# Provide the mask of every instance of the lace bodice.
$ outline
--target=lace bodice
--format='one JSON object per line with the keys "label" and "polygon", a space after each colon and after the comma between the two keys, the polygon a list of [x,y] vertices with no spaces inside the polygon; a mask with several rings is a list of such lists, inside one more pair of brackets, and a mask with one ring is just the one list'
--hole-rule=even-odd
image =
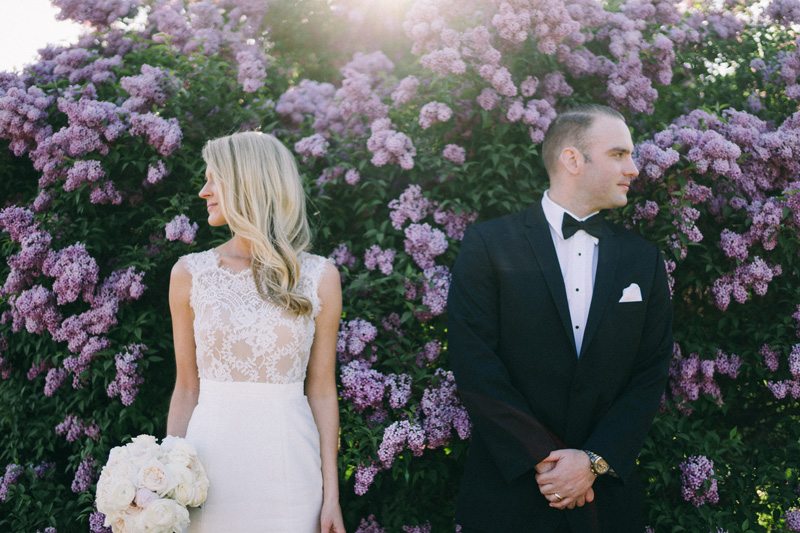
{"label": "lace bodice", "polygon": [[321,304],[317,292],[320,277],[327,259],[303,252],[299,255],[301,266],[297,290],[312,301],[312,315],[297,316],[260,297],[250,269],[235,272],[222,267],[216,250],[206,251],[187,255],[182,258],[192,276],[190,303],[194,313],[194,331],[199,378],[220,381],[241,381],[279,383],[291,383],[304,381],[315,329],[314,319],[319,313]]}

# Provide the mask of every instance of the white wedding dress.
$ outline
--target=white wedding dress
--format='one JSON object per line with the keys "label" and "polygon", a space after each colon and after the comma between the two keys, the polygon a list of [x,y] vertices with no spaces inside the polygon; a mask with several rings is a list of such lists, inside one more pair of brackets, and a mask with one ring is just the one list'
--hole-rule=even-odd
{"label": "white wedding dress", "polygon": [[321,308],[317,288],[326,258],[305,253],[300,254],[301,268],[298,290],[312,301],[312,316],[296,316],[259,297],[250,269],[234,272],[223,267],[215,250],[186,255],[183,259],[192,276],[190,303],[194,313],[194,332],[200,384],[199,400],[188,425],[186,439],[195,446],[210,481],[207,500],[201,508],[191,509],[189,532],[237,533],[254,532],[307,533],[318,532],[322,495],[322,481],[319,436],[303,387],[315,328],[314,318]]}

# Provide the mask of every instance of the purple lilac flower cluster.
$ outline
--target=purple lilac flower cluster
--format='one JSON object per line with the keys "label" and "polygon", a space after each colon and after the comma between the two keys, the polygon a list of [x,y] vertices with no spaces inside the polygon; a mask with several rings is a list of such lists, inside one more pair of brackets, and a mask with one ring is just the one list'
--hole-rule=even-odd
{"label": "purple lilac flower cluster", "polygon": [[312,117],[314,121],[314,129],[319,133],[325,132],[330,128],[326,119],[327,113],[337,89],[331,83],[322,83],[305,79],[297,85],[291,87],[280,96],[275,109],[278,114],[286,119],[295,127],[299,127],[307,117]]}
{"label": "purple lilac flower cluster", "polygon": [[186,54],[201,51],[209,55],[224,53],[233,59],[238,69],[237,80],[245,92],[255,92],[263,86],[267,75],[266,70],[270,62],[269,57],[262,51],[268,47],[262,27],[267,6],[264,2],[227,3],[225,17],[220,11],[218,5],[210,0],[201,0],[191,3],[186,10],[181,3],[171,2],[157,2],[149,12],[145,34],[157,42],[166,42]]}
{"label": "purple lilac flower cluster", "polygon": [[52,104],[55,98],[48,96],[39,87],[32,86],[27,88],[10,87],[4,94],[0,90],[0,138],[10,140],[9,149],[18,157],[26,153],[45,138],[52,134],[52,128],[46,123],[48,116],[47,110]]}
{"label": "purple lilac flower cluster", "polygon": [[[76,101],[66,98],[58,98],[58,109],[68,116],[68,125],[38,141],[36,146],[29,154],[35,169],[42,173],[39,182],[39,188],[44,188],[67,176],[68,169],[66,164],[69,159],[79,159],[93,152],[105,155],[109,152],[109,143],[115,141],[128,129],[127,120],[128,111],[112,103],[85,98]],[[110,181],[98,181],[97,170],[78,166],[77,170],[73,171],[69,187],[75,187],[80,183],[93,182],[91,202],[96,203],[120,203],[121,199]],[[79,175],[91,171],[95,173],[90,178]]]}
{"label": "purple lilac flower cluster", "polygon": [[390,217],[392,225],[395,229],[400,230],[405,222],[409,220],[414,223],[419,222],[429,214],[435,207],[434,203],[425,198],[419,185],[410,185],[398,198],[390,201],[388,205],[390,212]]}
{"label": "purple lilac flower cluster", "polygon": [[79,296],[86,302],[90,301],[98,280],[99,268],[96,261],[87,251],[84,244],[78,243],[67,247],[57,252],[50,251],[42,265],[42,274],[54,278],[53,289],[58,305],[63,305],[77,300]]}
{"label": "purple lilac flower cluster", "polygon": [[688,458],[679,465],[681,471],[682,495],[685,501],[692,503],[695,507],[699,507],[705,504],[715,504],[719,502],[719,496],[713,461],[702,455],[696,455]]}
{"label": "purple lilac flower cluster", "polygon": [[463,165],[466,159],[466,153],[464,148],[458,145],[454,144],[447,144],[443,150],[442,155],[444,158],[458,165]]}
{"label": "purple lilac flower cluster", "polygon": [[339,361],[345,363],[357,358],[366,359],[362,354],[369,344],[375,340],[377,336],[377,328],[369,322],[361,318],[357,318],[343,323],[338,335],[337,346],[337,352]]}
{"label": "purple lilac flower cluster", "polygon": [[[790,397],[796,400],[800,398],[800,344],[795,344],[790,352],[788,356],[788,368],[791,375],[791,379],[781,380],[771,380],[767,381],[767,387],[776,399],[782,399]],[[762,347],[761,353],[764,358],[766,366],[773,372],[777,371],[779,364],[778,353],[771,349],[768,345]]]}
{"label": "purple lilac flower cluster", "polygon": [[106,516],[102,513],[98,511],[93,511],[89,517],[89,525],[91,533],[112,533],[112,528],[104,526]]}
{"label": "purple lilac flower cluster", "polygon": [[82,460],[78,466],[73,480],[71,486],[72,492],[79,493],[87,491],[95,481],[97,476],[96,467],[96,463],[93,458],[89,457]]}
{"label": "purple lilac flower cluster", "polygon": [[148,166],[147,176],[145,180],[145,184],[150,185],[154,185],[159,182],[170,173],[163,160],[158,160],[155,164],[151,163]]}
{"label": "purple lilac flower cluster", "polygon": [[[297,128],[308,117],[312,119],[314,130],[326,138],[334,134],[339,135],[347,134],[357,136],[366,132],[369,124],[387,117],[389,107],[383,103],[383,98],[389,91],[385,84],[386,74],[394,69],[392,62],[381,51],[368,54],[356,53],[350,62],[340,69],[343,79],[341,86],[337,90],[332,84],[303,80],[280,96],[275,110]],[[395,138],[396,142],[408,140],[402,133],[403,138]],[[410,86],[403,86],[408,91]]]}
{"label": "purple lilac flower cluster", "polygon": [[419,123],[422,129],[427,129],[435,124],[445,122],[449,120],[452,117],[453,113],[449,106],[440,102],[429,102],[420,108]]}
{"label": "purple lilac flower cluster", "polygon": [[180,241],[187,244],[193,244],[196,234],[196,233],[199,228],[198,224],[193,222],[185,215],[182,214],[175,217],[165,225],[165,236],[168,241]]}
{"label": "purple lilac flower cluster", "polygon": [[[99,287],[86,285],[87,280],[94,282],[90,275],[96,271],[93,265],[85,260],[84,250],[80,249],[76,255],[78,267],[89,265],[88,271],[84,268],[79,268],[68,261],[58,262],[69,255],[52,254],[53,264],[47,266],[47,271],[56,276],[55,293],[38,284],[9,297],[12,330],[19,331],[23,326],[31,333],[41,334],[47,331],[55,341],[68,342],[68,350],[77,355],[64,358],[63,368],[50,368],[45,379],[44,394],[51,397],[63,383],[69,371],[74,375],[73,386],[80,386],[79,376],[86,370],[96,354],[110,345],[108,339],[100,336],[108,331],[116,322],[116,314],[120,302],[139,298],[145,289],[141,281],[144,273],[138,273],[132,268],[113,272]],[[80,293],[90,306],[89,310],[63,319],[57,307],[57,299],[65,303],[75,300]]]}
{"label": "purple lilac flower cluster", "polygon": [[373,271],[378,268],[383,275],[388,276],[393,272],[393,263],[396,255],[396,251],[392,249],[382,249],[377,245],[371,245],[364,254],[364,265],[367,270]]}
{"label": "purple lilac flower cluster", "polygon": [[442,346],[441,342],[437,340],[429,341],[424,345],[422,350],[417,354],[416,361],[417,366],[422,367],[435,362],[438,358],[441,352]]}
{"label": "purple lilac flower cluster", "polygon": [[387,374],[385,381],[388,392],[388,397],[389,405],[394,409],[400,409],[406,405],[411,397],[412,389],[412,379],[410,375],[406,374]]}
{"label": "purple lilac flower cluster", "polygon": [[424,452],[425,446],[425,433],[422,427],[407,420],[402,420],[394,422],[385,428],[382,440],[377,452],[378,457],[384,469],[388,469],[392,466],[394,459],[406,449],[408,449],[416,456],[420,456]]}
{"label": "purple lilac flower cluster", "polygon": [[67,369],[62,368],[52,368],[48,370],[45,379],[45,384],[43,392],[46,397],[52,397],[65,381],[68,375]]}
{"label": "purple lilac flower cluster", "polygon": [[353,186],[359,183],[361,179],[361,175],[357,170],[353,169],[346,170],[344,181],[349,185]]}
{"label": "purple lilac flower cluster", "polygon": [[794,508],[787,510],[784,516],[786,523],[787,530],[793,532],[800,532],[800,509]]}
{"label": "purple lilac flower cluster", "polygon": [[759,257],[754,257],[752,261],[738,266],[733,273],[724,275],[716,280],[712,287],[712,292],[716,306],[723,311],[727,310],[732,297],[737,302],[741,304],[746,302],[751,297],[751,292],[763,297],[767,292],[768,285],[774,278],[782,273],[781,265],[771,266]]}
{"label": "purple lilac flower cluster", "polygon": [[345,266],[352,269],[357,263],[357,258],[352,253],[346,243],[341,243],[331,252],[329,256],[337,266]]}
{"label": "purple lilac flower cluster", "polygon": [[96,441],[100,435],[100,428],[95,422],[87,423],[83,421],[74,415],[68,414],[62,422],[55,427],[55,431],[57,435],[64,436],[68,442],[72,442],[84,436]]}
{"label": "purple lilac flower cluster", "polygon": [[414,158],[416,150],[410,138],[406,135],[393,129],[391,121],[386,117],[373,122],[370,127],[372,133],[367,142],[367,148],[373,155],[371,159],[372,164],[378,167],[391,163],[397,164],[406,171],[414,168]]}
{"label": "purple lilac flower cluster", "polygon": [[29,369],[26,375],[27,381],[32,381],[41,374],[45,372],[49,369],[49,365],[47,361],[41,361],[38,363],[34,363]]}
{"label": "purple lilac flower cluster", "polygon": [[458,212],[451,210],[446,210],[439,208],[433,213],[434,221],[438,224],[443,226],[448,237],[455,240],[459,241],[463,238],[466,228],[476,220],[478,216],[478,212]]}
{"label": "purple lilac flower cluster", "polygon": [[[354,493],[362,497],[368,491],[380,469],[379,465],[374,462],[367,466],[361,465],[357,467],[354,477]],[[366,524],[363,518],[357,531],[372,531],[376,532],[379,531],[383,532],[384,530],[377,527],[377,523],[375,521],[375,529]],[[370,519],[374,521],[374,516],[371,514]]]}
{"label": "purple lilac flower cluster", "polygon": [[427,447],[433,449],[447,445],[451,439],[453,430],[462,441],[468,439],[471,433],[471,423],[466,410],[457,397],[456,386],[452,372],[440,368],[436,370],[435,377],[439,380],[439,384],[425,389],[420,405],[424,415],[423,424],[427,442]]}
{"label": "purple lilac flower cluster", "polygon": [[688,416],[694,411],[690,404],[699,399],[701,394],[709,395],[719,406],[723,404],[721,389],[715,379],[715,375],[724,375],[732,379],[736,379],[742,362],[740,357],[735,354],[727,354],[718,349],[715,359],[701,359],[698,353],[692,353],[687,357],[682,356],[680,346],[676,343],[674,347],[674,354],[670,364],[669,375],[670,392],[678,409]]}
{"label": "purple lilac flower cluster", "polygon": [[0,502],[4,502],[7,500],[8,496],[9,487],[14,484],[18,483],[20,478],[24,472],[24,468],[20,465],[12,463],[6,465],[4,474],[0,480]]}
{"label": "purple lilac flower cluster", "polygon": [[131,344],[122,352],[115,355],[115,359],[116,375],[113,381],[107,387],[106,391],[109,398],[119,397],[124,406],[130,406],[134,401],[144,380],[138,372],[139,362],[143,357],[146,350],[147,346],[143,344]]}
{"label": "purple lilac flower cluster", "polygon": [[329,146],[327,139],[318,133],[301,139],[295,143],[294,148],[295,152],[305,158],[313,157],[318,158],[323,156],[327,153]]}
{"label": "purple lilac flower cluster", "polygon": [[405,251],[421,269],[425,270],[435,267],[435,258],[444,253],[447,249],[448,245],[445,234],[440,230],[433,228],[425,222],[424,224],[411,224],[403,230],[405,235],[404,246]]}
{"label": "purple lilac flower cluster", "polygon": [[422,321],[426,321],[445,312],[447,303],[447,297],[451,280],[451,274],[447,266],[437,265],[424,270],[423,274],[422,291],[422,304],[427,307],[427,311],[419,311],[416,316]]}
{"label": "purple lilac flower cluster", "polygon": [[385,533],[386,531],[377,521],[375,516],[372,514],[365,518],[362,518],[357,529],[356,528],[356,533]]}
{"label": "purple lilac flower cluster", "polygon": [[97,0],[88,2],[84,0],[53,0],[53,4],[61,10],[56,16],[60,21],[69,19],[81,22],[86,22],[99,27],[107,26],[118,20],[131,14],[133,10],[141,5],[140,0]]}
{"label": "purple lilac flower cluster", "polygon": [[395,107],[401,106],[413,100],[417,93],[420,83],[417,77],[413,76],[408,76],[400,81],[397,86],[391,94],[392,101]]}
{"label": "purple lilac flower cluster", "polygon": [[369,362],[359,359],[355,359],[342,366],[340,375],[342,386],[342,397],[350,401],[357,411],[363,411],[368,408],[376,408],[381,407],[387,384],[387,377],[372,368]]}
{"label": "purple lilac flower cluster", "polygon": [[126,109],[133,112],[146,112],[154,105],[162,107],[177,90],[179,86],[177,79],[164,70],[144,63],[140,69],[140,74],[135,76],[128,76],[120,79],[120,86],[131,96],[121,106]]}
{"label": "purple lilac flower cluster", "polygon": [[149,113],[132,113],[130,119],[130,134],[145,137],[149,145],[155,148],[160,155],[164,156],[168,156],[180,147],[183,134],[177,119],[173,118],[165,119],[155,114]]}
{"label": "purple lilac flower cluster", "polygon": [[[477,25],[458,32],[455,12],[442,0],[418,0],[409,8],[403,28],[412,41],[412,53],[421,55],[420,64],[441,76],[463,75],[471,68],[489,84],[478,98],[479,105],[486,110],[494,109],[501,99],[507,99],[504,107],[525,107],[525,102],[512,100],[519,94],[530,99],[539,90],[540,100],[538,112],[541,116],[549,115],[559,96],[568,96],[572,91],[561,74],[556,72],[550,82],[538,87],[538,79],[527,75],[517,86],[507,66],[513,64],[513,52],[525,41],[532,38],[541,52],[554,57],[574,77],[595,76],[605,81],[609,98],[614,104],[640,112],[651,112],[658,94],[652,83],[667,84],[671,83],[676,44],[699,42],[702,34],[692,27],[681,23],[680,14],[672,2],[628,2],[621,12],[607,11],[601,6],[587,3],[569,4],[558,2],[539,3],[530,1],[497,3],[487,14],[484,6],[466,7],[467,14],[457,9],[459,22],[473,10],[475,20],[491,20],[491,26]],[[650,19],[662,24],[667,33],[656,33],[648,43],[642,32]],[[533,141],[540,142],[549,122],[545,121],[530,128]],[[598,46],[593,46],[591,51],[584,45],[591,41],[607,46],[607,55],[598,54]],[[512,111],[512,115],[520,116],[520,111]]]}

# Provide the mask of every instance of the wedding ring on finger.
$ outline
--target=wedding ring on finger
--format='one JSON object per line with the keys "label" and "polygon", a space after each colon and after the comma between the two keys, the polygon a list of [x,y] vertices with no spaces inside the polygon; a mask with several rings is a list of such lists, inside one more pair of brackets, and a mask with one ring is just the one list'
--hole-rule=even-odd
{"label": "wedding ring on finger", "polygon": [[553,494],[559,502],[563,500],[565,498],[561,497],[558,493],[553,493]]}

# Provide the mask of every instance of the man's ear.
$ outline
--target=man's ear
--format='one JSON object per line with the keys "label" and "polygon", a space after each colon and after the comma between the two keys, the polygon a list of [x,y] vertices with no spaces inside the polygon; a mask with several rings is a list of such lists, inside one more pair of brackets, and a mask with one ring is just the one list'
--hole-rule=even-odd
{"label": "man's ear", "polygon": [[574,175],[580,173],[583,167],[585,161],[582,153],[574,146],[568,146],[563,148],[559,156],[559,160],[567,172]]}

